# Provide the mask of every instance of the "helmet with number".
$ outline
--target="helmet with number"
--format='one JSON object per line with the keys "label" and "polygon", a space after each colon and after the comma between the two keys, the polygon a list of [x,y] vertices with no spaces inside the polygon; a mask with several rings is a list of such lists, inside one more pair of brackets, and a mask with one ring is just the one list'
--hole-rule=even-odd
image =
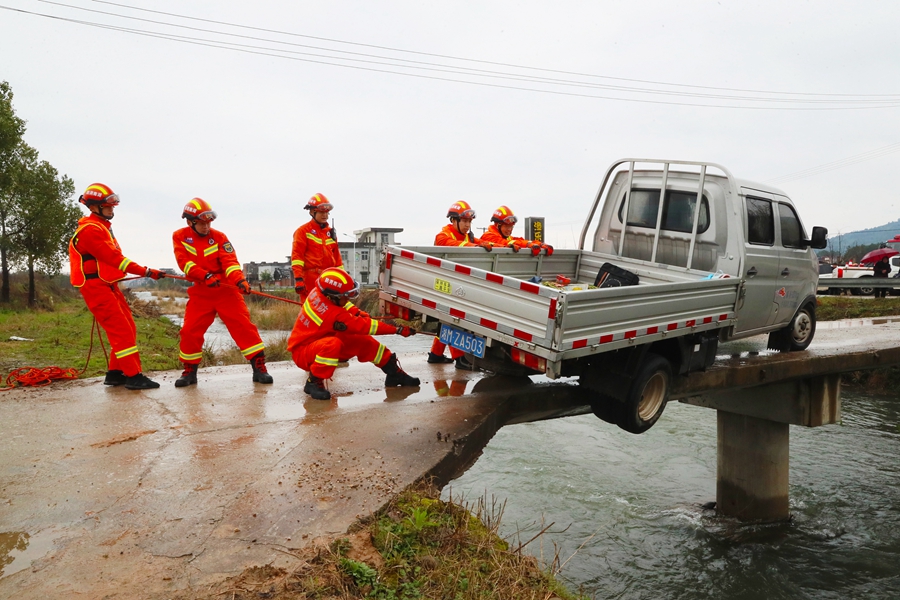
{"label": "helmet with number", "polygon": [[343,305],[347,301],[358,297],[359,293],[359,286],[347,272],[340,268],[336,267],[332,267],[325,270],[321,273],[317,281],[317,286],[319,290],[338,305]]}
{"label": "helmet with number", "polygon": [[452,204],[448,210],[447,217],[453,219],[473,219],[477,216],[474,210],[466,201],[458,201]]}
{"label": "helmet with number", "polygon": [[502,223],[508,225],[514,225],[518,220],[511,209],[504,205],[496,209],[491,217],[491,221],[499,224]]}
{"label": "helmet with number", "polygon": [[333,209],[333,206],[327,198],[322,193],[318,193],[310,198],[304,209],[311,210],[318,212],[327,212]]}
{"label": "helmet with number", "polygon": [[212,209],[209,203],[200,198],[193,198],[184,206],[182,217],[191,221],[195,221],[200,220],[209,223],[216,219],[217,215]]}
{"label": "helmet with number", "polygon": [[114,206],[118,205],[120,201],[118,195],[113,192],[109,187],[101,183],[92,183],[79,198],[80,202],[88,207],[95,206],[103,207],[110,206]]}

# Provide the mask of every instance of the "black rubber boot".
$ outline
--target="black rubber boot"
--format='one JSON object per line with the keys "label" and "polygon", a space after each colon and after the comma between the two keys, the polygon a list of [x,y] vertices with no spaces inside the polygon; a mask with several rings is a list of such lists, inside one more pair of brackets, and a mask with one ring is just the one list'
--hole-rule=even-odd
{"label": "black rubber boot", "polygon": [[455,361],[455,369],[474,371],[475,367],[463,356],[459,356]]}
{"label": "black rubber boot", "polygon": [[386,374],[385,387],[415,387],[420,385],[420,380],[409,375],[401,369],[395,354],[392,354],[387,362],[381,369]]}
{"label": "black rubber boot", "polygon": [[252,378],[253,382],[268,384],[273,384],[273,377],[268,373],[266,365],[264,352],[261,351],[252,357],[250,360],[253,371],[253,376]]}
{"label": "black rubber boot", "polygon": [[428,353],[427,363],[432,364],[449,364],[455,361],[451,358],[436,354],[432,352]]}
{"label": "black rubber boot", "polygon": [[135,390],[154,389],[160,387],[160,384],[148,378],[143,373],[139,373],[133,376],[127,377],[125,384],[124,383],[126,389]]}
{"label": "black rubber boot", "polygon": [[304,388],[304,392],[306,393],[314,399],[319,400],[331,400],[331,395],[324,385],[324,380],[310,374]]}
{"label": "black rubber boot", "polygon": [[181,376],[174,383],[175,387],[184,387],[197,384],[197,380],[198,364],[193,364],[183,363],[185,368]]}
{"label": "black rubber boot", "polygon": [[127,378],[124,373],[120,370],[108,370],[105,377],[104,381],[104,385],[116,386],[123,385],[126,383]]}

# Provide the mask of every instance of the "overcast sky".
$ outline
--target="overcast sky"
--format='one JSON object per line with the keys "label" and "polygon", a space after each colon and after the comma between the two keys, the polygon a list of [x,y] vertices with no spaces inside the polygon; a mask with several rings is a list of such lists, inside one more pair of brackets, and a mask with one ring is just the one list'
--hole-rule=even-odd
{"label": "overcast sky", "polygon": [[220,216],[214,226],[229,235],[242,262],[282,260],[290,251],[292,231],[310,218],[301,207],[318,191],[333,201],[335,228],[344,235],[366,227],[403,227],[397,239],[404,245],[430,244],[453,201],[468,200],[478,212],[474,227],[486,227],[496,206],[507,203],[520,217],[545,216],[549,244],[573,248],[604,171],[615,158],[632,156],[711,161],[725,165],[738,177],[776,184],[794,199],[806,227],[825,225],[832,235],[880,225],[899,218],[896,176],[900,159],[900,3],[890,2],[565,1],[399,2],[175,1],[0,0],[0,78],[12,85],[16,113],[27,121],[26,141],[61,172],[73,177],[78,193],[95,180],[110,185],[122,198],[113,226],[127,257],[155,267],[175,267],[170,241],[185,202],[198,195],[211,203]]}

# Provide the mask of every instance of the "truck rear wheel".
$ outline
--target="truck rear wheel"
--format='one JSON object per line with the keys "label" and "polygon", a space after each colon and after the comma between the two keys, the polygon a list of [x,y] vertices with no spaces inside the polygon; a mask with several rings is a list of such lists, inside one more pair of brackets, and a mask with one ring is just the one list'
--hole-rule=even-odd
{"label": "truck rear wheel", "polygon": [[626,398],[620,405],[617,425],[622,429],[631,433],[638,434],[645,432],[655,424],[663,412],[667,403],[672,381],[672,369],[668,360],[661,356],[653,353],[647,353],[641,366],[633,379]]}

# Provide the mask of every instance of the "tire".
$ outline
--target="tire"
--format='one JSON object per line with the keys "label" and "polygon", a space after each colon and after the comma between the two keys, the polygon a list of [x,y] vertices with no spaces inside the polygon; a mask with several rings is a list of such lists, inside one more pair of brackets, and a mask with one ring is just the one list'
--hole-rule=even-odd
{"label": "tire", "polygon": [[789,352],[802,351],[808,348],[814,337],[816,326],[815,306],[811,303],[807,303],[797,311],[788,326],[770,333],[767,346],[770,349],[782,352]]}
{"label": "tire", "polygon": [[[853,295],[871,296],[874,295],[874,287],[862,287],[860,288],[854,288],[852,291]],[[868,276],[864,276],[859,279],[872,279]]]}
{"label": "tire", "polygon": [[631,433],[638,434],[643,433],[651,428],[657,421],[663,412],[667,403],[672,381],[672,369],[668,359],[648,351],[636,375],[633,379],[626,398],[620,405],[617,425],[622,429]]}
{"label": "tire", "polygon": [[811,343],[814,337],[816,328],[816,318],[814,305],[810,304],[806,304],[797,312],[788,327],[790,344],[789,351],[801,351],[806,350]]}
{"label": "tire", "polygon": [[593,412],[596,417],[606,422],[617,426],[622,417],[620,417],[622,404],[613,398],[601,394],[594,396],[591,402],[591,407]]}

